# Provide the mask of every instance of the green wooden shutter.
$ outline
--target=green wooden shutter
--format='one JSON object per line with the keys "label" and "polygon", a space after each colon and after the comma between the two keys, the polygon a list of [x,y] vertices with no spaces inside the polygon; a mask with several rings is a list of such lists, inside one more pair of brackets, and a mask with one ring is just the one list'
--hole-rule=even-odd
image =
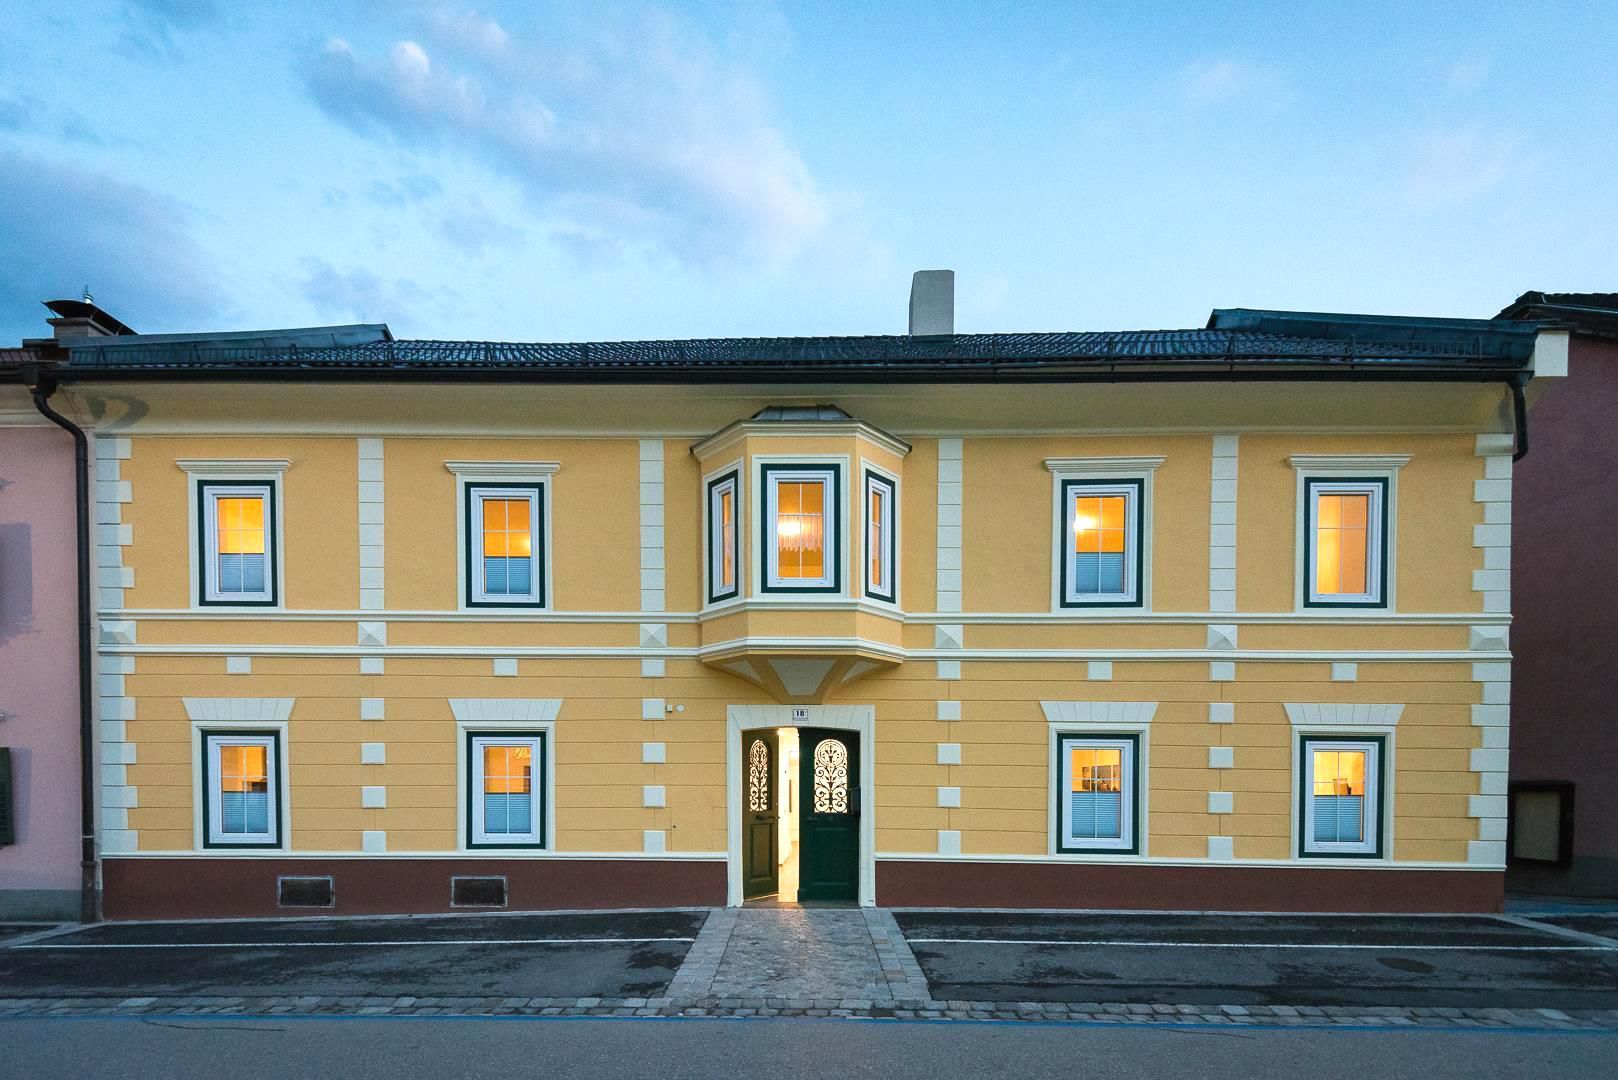
{"label": "green wooden shutter", "polygon": [[0,846],[14,844],[14,813],[9,748],[0,747]]}

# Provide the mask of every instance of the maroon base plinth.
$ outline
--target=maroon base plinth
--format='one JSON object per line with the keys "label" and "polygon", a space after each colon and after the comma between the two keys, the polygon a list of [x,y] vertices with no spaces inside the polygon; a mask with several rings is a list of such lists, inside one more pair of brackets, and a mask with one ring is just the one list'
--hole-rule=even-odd
{"label": "maroon base plinth", "polygon": [[878,905],[898,907],[931,907],[1399,913],[1440,912],[1500,912],[1503,906],[1504,872],[1290,867],[1188,866],[909,860],[879,860],[876,878]]}
{"label": "maroon base plinth", "polygon": [[[659,859],[535,859],[441,858],[286,858],[106,859],[103,864],[103,910],[107,919],[208,918],[326,914],[413,914],[467,910],[450,907],[450,878],[462,876],[505,876],[508,889],[508,910],[713,906],[726,903],[726,864],[722,861]],[[278,879],[283,876],[332,876],[336,903],[327,909],[285,908],[278,906]]]}

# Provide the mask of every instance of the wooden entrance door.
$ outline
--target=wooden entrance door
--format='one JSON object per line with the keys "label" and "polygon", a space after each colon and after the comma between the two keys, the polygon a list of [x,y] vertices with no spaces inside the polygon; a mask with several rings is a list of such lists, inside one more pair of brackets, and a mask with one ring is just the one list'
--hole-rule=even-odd
{"label": "wooden entrance door", "polygon": [[778,893],[778,802],[775,787],[776,738],[773,731],[744,732],[742,761],[743,827],[743,898],[766,896]]}
{"label": "wooden entrance door", "polygon": [[858,739],[853,733],[811,729],[800,730],[800,900],[857,900],[859,875],[859,810]]}

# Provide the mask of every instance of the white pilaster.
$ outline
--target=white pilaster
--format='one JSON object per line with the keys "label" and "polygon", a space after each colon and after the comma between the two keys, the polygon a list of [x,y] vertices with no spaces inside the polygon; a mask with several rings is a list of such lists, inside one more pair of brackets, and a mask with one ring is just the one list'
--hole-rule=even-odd
{"label": "white pilaster", "polygon": [[640,494],[640,571],[641,609],[648,612],[665,611],[666,568],[665,563],[665,523],[664,446],[662,440],[646,439],[639,442]]}
{"label": "white pilaster", "polygon": [[384,555],[385,531],[383,439],[377,438],[359,438],[358,443],[359,585],[359,607],[364,610],[384,610],[386,606],[384,586]]}
{"label": "white pilaster", "polygon": [[1214,435],[1212,451],[1209,564],[1209,611],[1214,612],[1234,612],[1236,608],[1235,576],[1236,572],[1236,513],[1239,437],[1235,435]]}
{"label": "white pilaster", "polygon": [[963,496],[963,441],[958,438],[938,440],[937,542],[936,610],[940,612],[958,612],[962,610],[962,518]]}

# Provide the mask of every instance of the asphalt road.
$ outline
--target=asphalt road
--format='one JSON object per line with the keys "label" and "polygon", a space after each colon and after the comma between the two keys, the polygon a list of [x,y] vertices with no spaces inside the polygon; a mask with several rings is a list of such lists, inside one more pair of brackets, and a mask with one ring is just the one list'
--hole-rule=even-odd
{"label": "asphalt road", "polygon": [[704,910],[637,913],[350,920],[346,919],[249,922],[102,924],[60,936],[0,948],[0,985],[6,995],[63,997],[133,995],[192,996],[335,995],[485,997],[634,997],[661,994],[677,969],[708,914]]}
{"label": "asphalt road", "polygon": [[90,1077],[111,1070],[122,1080],[217,1080],[223,1069],[234,1080],[340,1076],[347,1080],[455,1080],[540,1075],[557,1080],[645,1077],[673,1080],[754,1080],[760,1076],[940,1080],[1084,1075],[1114,1078],[1237,1080],[1307,1076],[1311,1079],[1420,1076],[1425,1080],[1519,1080],[1524,1076],[1611,1080],[1618,1041],[1616,1035],[1561,1032],[1079,1027],[1026,1024],[780,1020],[500,1020],[429,1018],[396,1019],[49,1019],[0,1021],[0,1073],[37,1080]]}
{"label": "asphalt road", "polygon": [[1596,922],[1576,928],[1581,936],[1558,933],[1555,925],[1534,926],[1492,917],[1142,915],[915,912],[894,913],[938,999],[1203,1004],[1249,1004],[1618,1009],[1618,939],[1594,937]]}

